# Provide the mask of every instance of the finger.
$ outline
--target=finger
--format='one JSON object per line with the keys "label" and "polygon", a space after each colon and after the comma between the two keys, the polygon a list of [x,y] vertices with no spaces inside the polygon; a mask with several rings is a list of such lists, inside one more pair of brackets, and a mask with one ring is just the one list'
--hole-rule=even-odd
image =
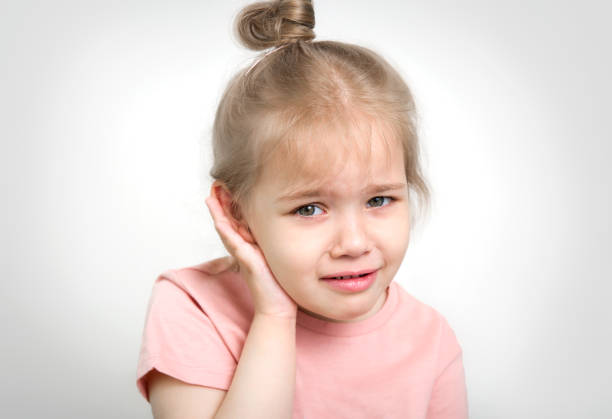
{"label": "finger", "polygon": [[214,221],[218,221],[217,220],[222,218],[226,218],[220,203],[217,198],[214,195],[208,196],[205,201],[205,202],[209,210],[210,211]]}
{"label": "finger", "polygon": [[214,209],[211,209],[211,214],[213,218],[215,230],[216,230],[224,245],[231,255],[235,255],[236,250],[239,245],[237,238],[232,238],[234,232],[232,227],[226,219],[220,219],[215,213]]}
{"label": "finger", "polygon": [[256,246],[244,240],[235,228],[234,225],[223,209],[216,195],[212,193],[205,201],[213,217],[215,224],[215,228],[222,240],[224,245],[230,254],[243,263],[252,267],[258,266],[263,256]]}
{"label": "finger", "polygon": [[234,256],[238,257],[238,252],[245,247],[250,247],[250,244],[245,241],[235,229],[228,217],[225,214],[218,200],[214,197],[208,197],[205,201],[210,211],[214,221],[215,227],[223,242],[227,250]]}
{"label": "finger", "polygon": [[225,224],[231,227],[231,222],[224,212],[218,200],[214,197],[210,197],[205,200],[208,207],[214,222],[216,227],[217,224]]}
{"label": "finger", "polygon": [[222,209],[217,199],[211,196],[206,199],[205,202],[213,219],[214,225],[218,233],[223,237],[220,238],[224,239],[228,232],[227,230],[231,230],[230,222],[227,218]]}

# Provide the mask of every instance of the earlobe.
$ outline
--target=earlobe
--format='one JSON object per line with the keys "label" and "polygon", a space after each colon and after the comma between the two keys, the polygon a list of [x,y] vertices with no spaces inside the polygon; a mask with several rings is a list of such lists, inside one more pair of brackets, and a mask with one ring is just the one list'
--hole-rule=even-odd
{"label": "earlobe", "polygon": [[211,187],[211,193],[218,201],[223,210],[224,214],[236,232],[246,241],[252,244],[256,243],[252,234],[241,213],[239,208],[236,204],[231,193],[224,184],[216,180]]}

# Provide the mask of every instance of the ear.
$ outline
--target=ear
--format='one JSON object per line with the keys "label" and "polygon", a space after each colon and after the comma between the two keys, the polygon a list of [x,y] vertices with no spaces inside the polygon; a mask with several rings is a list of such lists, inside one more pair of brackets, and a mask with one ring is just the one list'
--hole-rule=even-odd
{"label": "ear", "polygon": [[216,197],[222,208],[226,217],[230,222],[233,227],[244,240],[254,245],[256,242],[251,232],[245,219],[242,214],[238,205],[228,188],[222,183],[216,180],[211,187],[211,195]]}

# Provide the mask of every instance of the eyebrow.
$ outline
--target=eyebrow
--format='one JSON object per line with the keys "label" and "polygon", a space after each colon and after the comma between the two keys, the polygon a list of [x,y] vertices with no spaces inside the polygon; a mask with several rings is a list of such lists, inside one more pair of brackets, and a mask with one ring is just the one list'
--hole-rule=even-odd
{"label": "eyebrow", "polygon": [[[328,195],[332,195],[334,194],[325,188],[314,188],[316,189],[299,190],[285,195],[281,195],[276,201],[293,201],[305,199],[309,199]],[[398,183],[393,183],[369,185],[363,188],[361,192],[369,194],[375,194],[403,189],[407,188],[407,184],[403,182]]]}

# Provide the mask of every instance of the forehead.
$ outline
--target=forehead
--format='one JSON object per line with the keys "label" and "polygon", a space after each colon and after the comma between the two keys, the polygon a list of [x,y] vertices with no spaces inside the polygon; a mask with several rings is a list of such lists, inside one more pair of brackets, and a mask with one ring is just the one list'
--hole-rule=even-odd
{"label": "forehead", "polygon": [[324,189],[352,179],[357,183],[366,184],[370,182],[405,182],[405,175],[402,144],[398,137],[388,125],[379,120],[358,115],[350,115],[328,121],[299,127],[277,143],[268,155],[260,178],[262,182],[273,183],[278,194],[307,189]]}

